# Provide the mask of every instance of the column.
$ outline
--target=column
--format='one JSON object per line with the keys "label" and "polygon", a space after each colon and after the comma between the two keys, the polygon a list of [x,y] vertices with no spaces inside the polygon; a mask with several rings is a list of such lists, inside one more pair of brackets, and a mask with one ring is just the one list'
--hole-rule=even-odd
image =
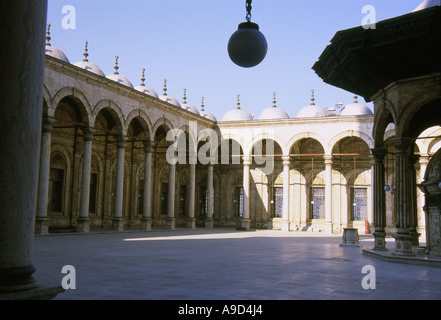
{"label": "column", "polygon": [[117,139],[117,167],[114,198],[115,196],[114,209],[113,226],[113,230],[118,231],[124,231],[124,221],[122,216],[123,198],[124,169],[125,147],[125,140],[121,137]]}
{"label": "column", "polygon": [[386,243],[385,239],[386,235],[385,229],[386,223],[386,201],[384,188],[385,184],[385,173],[383,160],[387,153],[387,149],[384,147],[380,147],[375,149],[371,149],[372,153],[374,162],[373,171],[373,211],[374,215],[373,219],[374,225],[374,229],[373,235],[375,240],[374,250],[386,250]]}
{"label": "column", "polygon": [[418,224],[418,220],[417,197],[417,187],[416,174],[415,163],[419,160],[419,156],[415,155],[413,151],[409,156],[409,173],[410,177],[409,192],[409,202],[410,218],[410,222],[409,233],[412,238],[412,246],[419,246],[419,238],[420,234],[417,230]]}
{"label": "column", "polygon": [[49,188],[50,160],[51,146],[51,135],[53,130],[53,126],[52,121],[45,119],[43,120],[42,131],[41,146],[40,161],[38,185],[37,206],[37,212],[35,224],[35,234],[48,234],[49,224],[49,220],[47,217],[48,208]]}
{"label": "column", "polygon": [[283,197],[282,218],[282,222],[281,226],[283,231],[289,231],[289,197],[290,175],[290,157],[288,156],[284,156],[283,158],[282,156],[283,166]]}
{"label": "column", "polygon": [[213,205],[214,201],[213,186],[213,165],[214,164],[210,163],[208,164],[207,181],[207,216],[205,220],[205,227],[208,228],[213,228]]}
{"label": "column", "polygon": [[[419,159],[420,169],[420,179],[421,183],[426,180],[425,179],[425,174],[429,160],[429,155],[427,154],[421,154]],[[421,233],[426,234],[426,243],[428,242],[427,231],[427,220],[428,222],[426,210],[423,210],[421,218],[420,228],[419,228]],[[425,205],[426,201],[426,197],[425,192],[422,192],[420,204],[417,206],[422,209]]]}
{"label": "column", "polygon": [[153,156],[152,154],[153,148],[150,142],[145,142],[145,158],[144,181],[143,207],[142,228],[143,230],[150,231],[152,228],[151,200],[152,196],[152,162]]}
{"label": "column", "polygon": [[396,175],[395,179],[396,181],[395,200],[396,220],[397,234],[394,235],[395,241],[395,255],[412,255],[412,238],[409,232],[409,229],[411,225],[411,203],[410,199],[411,195],[410,188],[411,180],[409,166],[409,149],[411,145],[411,140],[407,138],[399,137],[390,140],[396,151]]}
{"label": "column", "polygon": [[327,233],[333,233],[332,212],[332,155],[324,155],[325,169],[325,220],[324,231]]}
{"label": "column", "polygon": [[169,167],[169,182],[168,203],[168,211],[167,215],[166,228],[170,230],[175,230],[175,192],[176,186],[175,188],[176,178],[176,164],[170,164]]}
{"label": "column", "polygon": [[77,228],[77,231],[82,232],[90,232],[89,210],[90,188],[91,163],[92,155],[92,146],[93,134],[89,129],[84,130],[83,137],[84,142],[83,165],[82,177],[81,196],[80,211]]}
{"label": "column", "polygon": [[243,156],[243,179],[244,201],[244,211],[241,224],[241,229],[249,230],[250,228],[250,198],[249,200],[250,194],[250,172],[251,158],[247,156]]}
{"label": "column", "polygon": [[196,164],[190,164],[189,185],[189,197],[188,212],[188,216],[187,227],[191,229],[196,229],[195,209],[195,205],[196,177]]}
{"label": "column", "polygon": [[0,109],[0,263],[0,299],[49,299],[64,291],[60,288],[37,288],[38,284],[32,276],[36,270],[32,263],[32,253],[37,202],[38,179],[42,125],[42,99],[44,72],[44,38],[47,7],[47,1],[15,0],[17,1],[2,1],[0,13],[2,48],[0,55],[3,70],[0,74],[0,86],[2,90],[2,105]]}

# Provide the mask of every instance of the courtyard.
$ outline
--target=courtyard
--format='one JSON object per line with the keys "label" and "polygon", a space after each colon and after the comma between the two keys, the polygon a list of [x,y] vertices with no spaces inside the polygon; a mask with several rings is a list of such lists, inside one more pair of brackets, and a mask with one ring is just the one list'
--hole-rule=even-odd
{"label": "courtyard", "polygon": [[[279,300],[388,300],[441,299],[441,268],[388,262],[362,254],[362,247],[339,247],[342,240],[341,234],[325,234],[314,232],[288,232],[268,230],[250,231],[239,231],[232,229],[187,229],[175,231],[127,232],[120,233],[108,232],[77,233],[36,236],[33,251],[33,263],[37,270],[34,276],[41,285],[60,286],[63,278],[72,274],[61,272],[64,266],[69,265],[75,268],[75,289],[69,289],[57,296],[56,300]],[[374,267],[376,279],[375,289],[363,289],[362,282],[366,275],[361,271],[366,264]],[[373,237],[369,235],[360,235],[360,244],[367,249],[373,248]],[[387,238],[388,248],[394,248],[393,238]]]}

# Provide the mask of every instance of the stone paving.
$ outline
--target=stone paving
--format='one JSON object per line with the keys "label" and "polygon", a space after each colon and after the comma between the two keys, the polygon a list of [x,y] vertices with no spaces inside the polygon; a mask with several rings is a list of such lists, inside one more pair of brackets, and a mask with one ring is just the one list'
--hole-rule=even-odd
{"label": "stone paving", "polygon": [[[35,277],[40,284],[58,286],[67,274],[62,274],[63,265],[73,265],[76,272],[76,290],[67,290],[55,299],[61,300],[221,300],[330,300],[351,299],[355,300],[390,299],[441,299],[441,268],[387,262],[362,254],[361,248],[339,246],[342,240],[342,235],[325,235],[320,233],[269,231],[240,231],[224,229],[198,229],[191,230],[112,233],[66,234],[35,237],[33,253],[33,263],[37,269]],[[374,266],[376,274],[376,289],[366,289],[362,288],[362,280],[367,274],[362,274],[362,268],[366,265]],[[365,248],[372,248],[373,236],[360,236],[360,244]],[[393,238],[387,238],[389,245],[393,247]]]}

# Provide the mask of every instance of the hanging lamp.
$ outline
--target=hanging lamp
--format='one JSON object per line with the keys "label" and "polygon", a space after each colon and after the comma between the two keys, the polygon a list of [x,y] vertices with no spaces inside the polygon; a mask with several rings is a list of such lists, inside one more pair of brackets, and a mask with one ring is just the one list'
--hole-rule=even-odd
{"label": "hanging lamp", "polygon": [[267,42],[265,37],[259,30],[258,24],[251,22],[252,0],[246,0],[246,10],[247,8],[246,22],[240,23],[238,29],[231,37],[228,44],[228,52],[231,60],[239,66],[246,68],[253,67],[261,63],[266,56],[268,48]]}

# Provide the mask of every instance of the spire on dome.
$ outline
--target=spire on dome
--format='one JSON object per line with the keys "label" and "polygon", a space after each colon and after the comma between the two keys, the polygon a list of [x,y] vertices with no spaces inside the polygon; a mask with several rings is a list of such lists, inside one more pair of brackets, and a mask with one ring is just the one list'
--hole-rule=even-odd
{"label": "spire on dome", "polygon": [[145,85],[145,68],[143,68],[142,71],[141,84],[139,85],[144,87]]}
{"label": "spire on dome", "polygon": [[119,74],[118,69],[119,69],[118,64],[118,62],[119,56],[115,56],[115,64],[114,68],[115,70],[114,74],[118,75]]}
{"label": "spire on dome", "polygon": [[312,91],[311,105],[315,105],[315,90],[314,89],[310,91]]}
{"label": "spire on dome", "polygon": [[237,105],[236,109],[241,109],[240,104],[240,96],[241,95],[237,94]]}
{"label": "spire on dome", "polygon": [[167,96],[167,79],[164,79],[164,83],[163,94],[165,96]]}
{"label": "spire on dome", "polygon": [[201,111],[205,111],[204,108],[204,97],[201,97]]}
{"label": "spire on dome", "polygon": [[184,91],[183,98],[183,104],[187,104],[186,90],[188,89],[184,88],[183,91]]}
{"label": "spire on dome", "polygon": [[46,46],[51,46],[50,41],[51,39],[50,34],[50,30],[51,24],[47,24],[47,28],[46,41]]}
{"label": "spire on dome", "polygon": [[88,41],[86,41],[85,44],[85,48],[83,56],[84,56],[83,60],[84,62],[88,62]]}
{"label": "spire on dome", "polygon": [[277,107],[276,104],[276,94],[277,93],[273,92],[273,106],[272,107],[276,108]]}
{"label": "spire on dome", "polygon": [[358,97],[356,94],[354,97],[354,102],[352,103],[358,103]]}

